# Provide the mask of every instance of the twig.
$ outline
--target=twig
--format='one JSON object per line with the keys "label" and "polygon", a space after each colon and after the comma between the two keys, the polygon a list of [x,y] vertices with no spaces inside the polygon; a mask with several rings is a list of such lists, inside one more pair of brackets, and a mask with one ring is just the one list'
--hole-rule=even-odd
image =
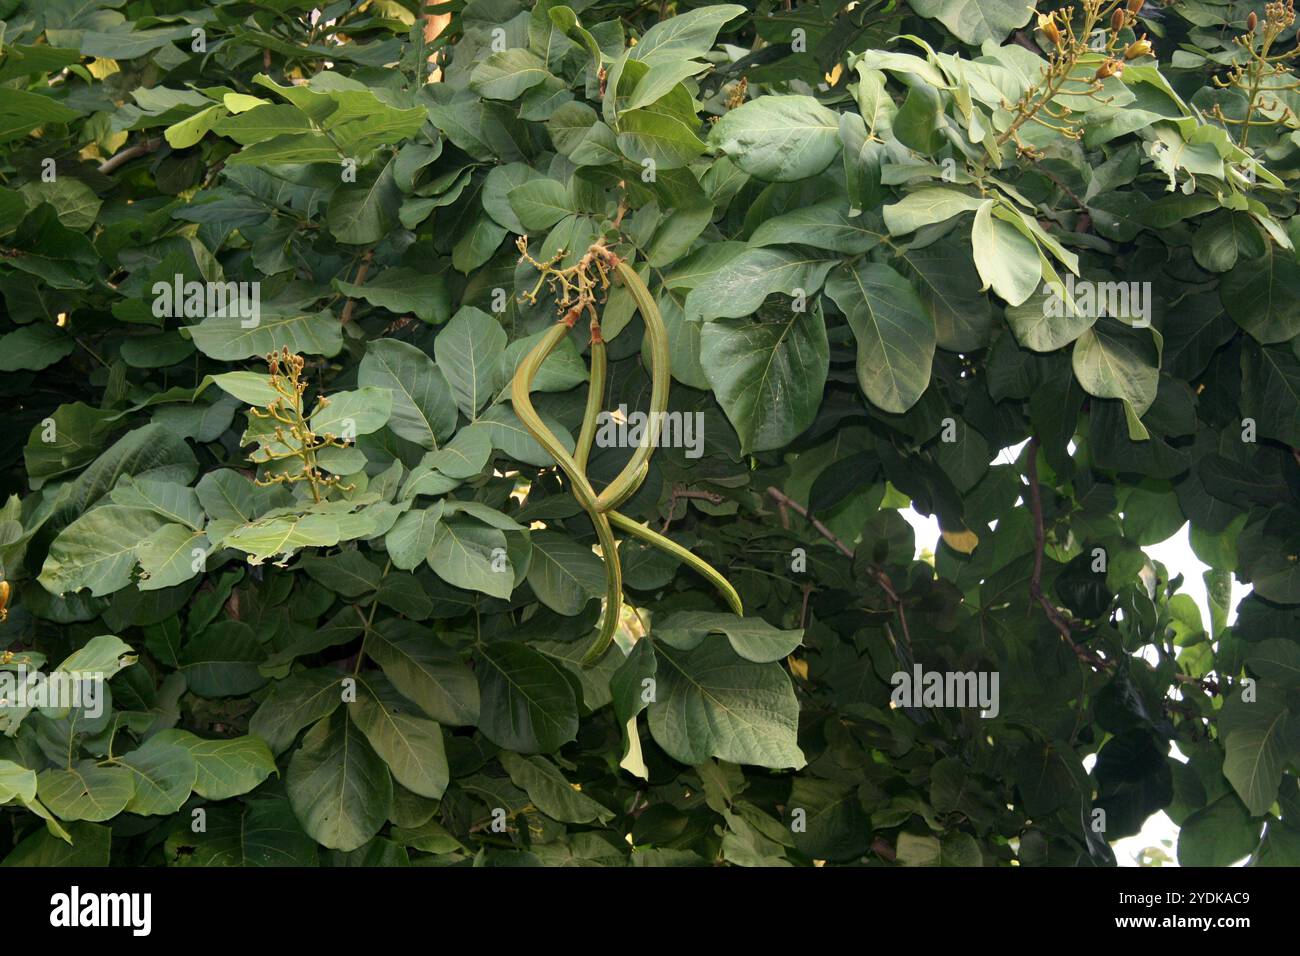
{"label": "twig", "polygon": [[766,493],[783,507],[793,510],[809,521],[813,528],[840,551],[845,557],[854,558],[854,552],[825,525],[819,520],[811,516],[806,508],[786,495],[779,489],[774,486],[769,486]]}
{"label": "twig", "polygon": [[[362,257],[362,261],[352,284],[358,286],[364,285],[373,257],[373,250],[368,250]],[[356,302],[356,298],[349,298],[341,314],[341,324],[348,324],[351,320]]]}
{"label": "twig", "polygon": [[1029,585],[1030,596],[1043,610],[1048,619],[1080,660],[1106,671],[1114,665],[1102,659],[1075,641],[1069,621],[1043,592],[1041,586],[1045,549],[1045,530],[1042,503],[1038,480],[1037,463],[1039,439],[1035,436],[1030,439],[1027,449],[1028,458],[1027,475],[1029,486],[1028,492],[1034,531],[1034,562]]}
{"label": "twig", "polygon": [[1174,674],[1174,681],[1186,684],[1195,684],[1208,693],[1212,695],[1218,695],[1221,691],[1220,685],[1213,678],[1199,678],[1183,674]]}
{"label": "twig", "polygon": [[722,495],[705,490],[696,490],[688,489],[679,484],[674,484],[667,507],[668,514],[661,527],[661,533],[668,530],[673,519],[676,505],[679,500],[690,499],[705,500],[716,505],[721,503],[724,499]]}
{"label": "twig", "polygon": [[[793,510],[809,521],[813,528],[845,556],[851,559],[855,556],[854,552],[824,524],[809,513],[808,509],[774,486],[769,486],[766,493],[776,501],[784,513],[785,509]],[[874,563],[867,562],[867,570],[884,592],[892,609],[897,612],[905,643],[910,654],[913,648],[905,610],[891,579],[886,571]]]}
{"label": "twig", "polygon": [[100,164],[97,171],[101,174],[110,175],[123,165],[138,157],[152,153],[161,147],[163,140],[159,138],[154,140],[147,140],[121,150]]}

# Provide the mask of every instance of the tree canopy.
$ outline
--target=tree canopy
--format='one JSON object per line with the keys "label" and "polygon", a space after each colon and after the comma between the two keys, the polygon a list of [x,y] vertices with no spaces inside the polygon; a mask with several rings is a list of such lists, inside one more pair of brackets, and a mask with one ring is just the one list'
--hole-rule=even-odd
{"label": "tree canopy", "polygon": [[[1293,3],[943,0],[723,4],[458,0],[423,10],[417,0],[0,0],[0,493],[0,857],[5,865],[1113,865],[1112,845],[1162,809],[1178,826],[1181,864],[1300,865],[1300,218],[1300,101]],[[1147,549],[1184,529],[1206,571],[1207,612]],[[919,553],[906,508],[937,519],[940,543]],[[102,693],[74,701],[34,695],[103,678]]]}

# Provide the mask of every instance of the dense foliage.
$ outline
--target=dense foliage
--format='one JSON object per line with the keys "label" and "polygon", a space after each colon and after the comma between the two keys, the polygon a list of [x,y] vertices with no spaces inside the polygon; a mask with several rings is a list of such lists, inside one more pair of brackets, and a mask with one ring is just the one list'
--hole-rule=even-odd
{"label": "dense foliage", "polygon": [[[415,1],[0,0],[0,387],[7,423],[0,440],[1,673],[108,677],[106,706],[8,705],[0,713],[0,853],[5,863],[558,865],[1113,864],[1111,844],[1162,808],[1180,826],[1182,863],[1300,864],[1300,219],[1300,110],[1290,3],[1113,1],[936,0],[727,4],[456,0],[435,39]],[[593,247],[637,270],[668,330],[670,412],[700,425],[701,444],[658,448],[621,511],[717,568],[744,604],[737,616],[717,584],[645,536],[616,531],[624,608],[610,650],[584,665],[610,591],[590,507],[514,408],[511,377],[556,322],[557,298],[537,269],[573,269]],[[632,287],[615,274],[596,302],[609,367],[590,406],[588,323],[562,338],[529,382],[538,417],[567,452],[594,410],[647,410],[656,364]],[[997,675],[996,708],[897,698],[892,677],[923,672]],[[1209,618],[1144,549],[1189,524],[1211,598]],[[636,440],[596,443],[583,470],[597,493],[624,469]],[[908,504],[942,527],[937,553],[917,556]],[[1228,624],[1231,576],[1252,587]]]}

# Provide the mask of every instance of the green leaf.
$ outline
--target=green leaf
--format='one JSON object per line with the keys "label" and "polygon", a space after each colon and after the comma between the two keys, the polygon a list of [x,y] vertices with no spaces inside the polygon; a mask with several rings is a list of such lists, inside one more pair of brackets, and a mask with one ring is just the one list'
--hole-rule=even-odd
{"label": "green leaf", "polygon": [[509,190],[508,203],[525,231],[547,230],[566,216],[576,212],[563,185],[553,179],[535,179]]}
{"label": "green leaf", "polygon": [[208,626],[201,634],[187,642],[181,653],[181,671],[185,674],[189,690],[200,696],[211,698],[244,695],[262,686],[266,682],[257,665],[266,658],[266,650],[257,639],[251,627],[241,621],[227,619]]}
{"label": "green leaf", "polygon": [[365,245],[379,242],[396,224],[398,208],[402,197],[394,179],[393,164],[391,158],[372,181],[359,180],[355,183],[345,183],[335,190],[330,200],[326,218],[330,232],[339,242],[355,245]]}
{"label": "green leaf", "polygon": [[734,4],[711,4],[658,22],[649,29],[629,53],[631,59],[649,63],[656,63],[702,56],[710,50],[723,24],[748,12],[746,7]]}
{"label": "green leaf", "polygon": [[873,404],[888,412],[903,414],[914,405],[928,386],[936,344],[934,322],[910,283],[890,267],[882,264],[863,262],[854,267],[841,266],[829,275],[826,292],[846,314],[857,343],[857,379],[860,387]]}
{"label": "green leaf", "polygon": [[397,314],[412,313],[425,322],[438,323],[445,321],[450,312],[450,298],[444,277],[440,274],[402,267],[392,267],[383,270],[373,277],[369,277],[363,286],[337,279],[333,280],[334,288],[351,298],[359,298],[375,306]]}
{"label": "green leaf", "polygon": [[786,672],[777,664],[758,664],[743,660],[719,641],[707,641],[694,651],[681,651],[658,643],[654,649],[659,662],[656,698],[649,708],[649,727],[656,742],[674,759],[689,764],[699,764],[710,757],[770,768],[800,768],[807,762],[797,743],[798,704]]}
{"label": "green leaf", "polygon": [[309,836],[326,847],[347,852],[361,847],[375,835],[387,820],[393,797],[393,787],[388,768],[361,731],[348,717],[346,711],[337,711],[330,716],[320,719],[304,737],[302,746],[291,758],[286,776],[286,791],[295,816]]}
{"label": "green leaf", "polygon": [[265,406],[281,397],[279,392],[270,382],[268,374],[241,371],[212,375],[209,380],[228,394],[245,404],[252,406]]}
{"label": "green leaf", "polygon": [[572,687],[561,671],[544,656],[525,645],[516,643],[495,643],[482,647],[476,670],[481,697],[480,729],[492,742],[505,749],[524,754],[552,752],[576,737],[578,726],[577,704]]}
{"label": "green leaf", "polygon": [[445,518],[434,529],[433,542],[429,555],[429,564],[442,579],[455,586],[477,591],[499,598],[509,598],[514,586],[514,569],[509,560],[505,536],[501,531],[465,519]]}
{"label": "green leaf", "polygon": [[945,221],[963,213],[977,211],[986,201],[954,187],[932,186],[911,191],[899,201],[882,209],[885,223],[891,235],[904,235],[930,224]]}
{"label": "green leaf", "polygon": [[197,762],[188,749],[180,743],[155,735],[139,748],[120,758],[119,764],[132,774],[134,785],[133,797],[126,807],[128,812],[144,815],[164,815],[176,813],[189,797],[197,779]]}
{"label": "green leaf", "polygon": [[1251,820],[1248,811],[1234,794],[1228,794],[1194,813],[1181,823],[1178,834],[1177,852],[1179,865],[1187,867],[1221,867],[1232,866],[1249,856],[1259,843],[1261,822]]}
{"label": "green leaf", "polygon": [[797,311],[766,307],[759,311],[758,320],[732,319],[707,322],[701,336],[701,361],[710,385],[740,439],[743,451],[775,449],[786,445],[811,425],[820,406],[829,366],[829,348],[824,320],[819,309]]}
{"label": "green leaf", "polygon": [[382,570],[360,551],[351,550],[328,556],[311,555],[303,557],[302,566],[310,577],[328,589],[348,598],[355,598],[378,589],[382,576]]}
{"label": "green leaf", "polygon": [[106,680],[110,679],[123,669],[135,663],[137,659],[131,648],[114,635],[100,635],[89,640],[86,644],[63,660],[55,670],[64,673],[100,677]]}
{"label": "green leaf", "polygon": [[714,634],[725,635],[734,651],[744,659],[758,663],[764,663],[781,660],[791,654],[802,641],[803,633],[802,629],[782,630],[757,617],[741,617],[734,614],[698,611],[685,611],[675,613],[654,624],[653,635],[677,648],[692,649],[704,641],[714,640],[707,635]]}
{"label": "green leaf", "polygon": [[458,656],[439,641],[434,633],[410,621],[389,620],[376,627],[367,638],[366,652],[381,668],[399,692],[418,705],[430,717],[439,723],[454,726],[466,726],[478,723],[480,710],[480,693],[474,675]]}
{"label": "green leaf", "polygon": [[789,212],[762,222],[750,237],[749,245],[753,247],[786,244],[800,244],[847,254],[857,254],[865,252],[879,244],[881,236],[870,228],[872,224],[863,217],[850,218],[844,203],[838,200],[831,200]]}
{"label": "green leaf", "polygon": [[1111,319],[1103,319],[1080,335],[1072,351],[1072,364],[1076,378],[1088,393],[1101,398],[1122,399],[1130,405],[1136,415],[1144,415],[1155,400],[1159,374],[1159,347],[1150,330],[1133,328]]}
{"label": "green leaf", "polygon": [[990,40],[1000,45],[1011,32],[1025,25],[1033,14],[1033,5],[1013,0],[912,0],[912,7],[920,16],[937,18],[954,34],[966,43],[978,45]]}
{"label": "green leaf", "polygon": [[1241,406],[1244,416],[1255,419],[1259,436],[1272,439],[1293,447],[1300,447],[1300,362],[1293,350],[1282,346],[1260,346],[1250,341],[1244,341],[1241,360],[1242,374]]}
{"label": "green leaf", "polygon": [[591,600],[604,594],[605,576],[601,559],[595,555],[590,546],[581,544],[566,535],[551,531],[536,531],[531,536],[533,551],[527,574],[528,582],[543,604],[560,614],[570,616],[578,615]]}
{"label": "green leaf", "polygon": [[70,355],[77,346],[73,338],[54,326],[41,323],[20,327],[17,331],[0,336],[0,372],[10,372],[22,370],[40,371]]}
{"label": "green leaf", "polygon": [[522,93],[545,80],[549,75],[544,62],[526,49],[516,47],[494,53],[475,67],[471,75],[470,88],[488,99],[511,100],[519,98]]}
{"label": "green leaf", "polygon": [[985,289],[990,288],[1012,306],[1020,305],[1037,290],[1041,274],[1041,265],[1037,245],[1016,227],[994,215],[994,200],[986,200],[976,212],[971,238],[975,264]]}
{"label": "green leaf", "polygon": [[117,766],[98,766],[93,760],[83,760],[66,770],[45,770],[38,775],[38,799],[61,820],[99,822],[111,819],[123,811],[133,798],[135,782],[131,771]]}
{"label": "green leaf", "polygon": [[1235,267],[1224,275],[1219,285],[1220,295],[1229,316],[1258,342],[1268,344],[1288,341],[1300,334],[1300,315],[1293,305],[1300,297],[1300,265],[1291,253],[1280,253],[1271,244],[1263,255],[1239,261]]}
{"label": "green leaf", "polygon": [[428,558],[438,525],[443,515],[442,501],[434,507],[426,509],[413,509],[400,516],[385,537],[385,545],[395,567],[408,571],[415,569]]}
{"label": "green leaf", "polygon": [[358,676],[357,701],[348,704],[348,714],[389,768],[396,782],[414,793],[433,799],[440,799],[450,782],[441,729],[437,723],[420,714],[417,708],[394,689],[382,675],[364,674]]}
{"label": "green leaf", "polygon": [[334,670],[317,669],[302,671],[276,682],[251,719],[249,726],[250,733],[265,741],[273,753],[279,754],[290,747],[301,730],[333,712],[342,702],[341,682],[344,675]]}
{"label": "green leaf", "polygon": [[173,729],[162,731],[150,739],[178,745],[186,749],[193,758],[198,770],[192,790],[207,800],[225,800],[251,792],[272,774],[279,774],[274,758],[266,743],[258,737],[252,736],[218,739],[204,739],[186,731]]}
{"label": "green leaf", "polygon": [[477,308],[466,306],[459,310],[435,339],[435,355],[439,368],[443,370],[458,408],[472,421],[478,412],[492,397],[496,389],[498,364],[506,346],[507,337],[499,322]]}
{"label": "green leaf", "polygon": [[272,312],[266,306],[255,324],[238,316],[208,316],[198,324],[185,328],[195,345],[205,355],[216,360],[229,361],[265,356],[285,347],[294,353],[331,356],[336,355],[342,347],[342,336],[338,319],[329,312],[308,313],[295,311]]}
{"label": "green leaf", "polygon": [[136,545],[167,523],[158,515],[150,511],[107,504],[84,514],[61,532],[55,540],[43,565],[39,580],[46,589],[57,594],[89,588],[92,595],[110,594],[129,585],[136,562]]}
{"label": "green leaf", "polygon": [[358,435],[371,434],[387,423],[392,412],[393,399],[389,390],[376,387],[364,387],[358,390],[339,392],[328,397],[327,403],[323,408],[319,399],[310,419],[312,430],[319,435],[343,436],[352,441]]}
{"label": "green leaf", "polygon": [[15,847],[0,863],[0,867],[108,867],[110,861],[112,837],[110,828],[89,823],[71,823],[67,829],[71,840],[70,844],[44,830],[35,831]]}
{"label": "green leaf", "polygon": [[1285,766],[1300,750],[1300,726],[1283,701],[1263,696],[1256,702],[1231,701],[1220,719],[1220,732],[1225,754],[1222,771],[1253,817],[1265,814],[1276,799]]}
{"label": "green leaf", "polygon": [[37,787],[37,773],[10,760],[0,760],[0,805],[16,799],[28,802],[36,799]]}
{"label": "green leaf", "polygon": [[537,756],[527,757],[503,751],[500,759],[512,782],[527,793],[531,801],[541,812],[558,821],[577,824],[597,822],[603,825],[614,817],[614,812],[574,788],[559,770],[545,757]]}
{"label": "green leaf", "polygon": [[392,411],[388,426],[394,433],[425,448],[434,449],[453,432],[456,426],[457,411],[450,387],[444,375],[432,359],[415,346],[393,339],[376,339],[368,343],[358,371],[358,382],[362,387],[371,386],[389,389],[392,394]]}
{"label": "green leaf", "polygon": [[838,116],[808,95],[764,95],[728,112],[715,123],[709,135],[709,144],[731,158],[744,171],[765,181],[790,182],[810,178],[825,169],[840,150]]}

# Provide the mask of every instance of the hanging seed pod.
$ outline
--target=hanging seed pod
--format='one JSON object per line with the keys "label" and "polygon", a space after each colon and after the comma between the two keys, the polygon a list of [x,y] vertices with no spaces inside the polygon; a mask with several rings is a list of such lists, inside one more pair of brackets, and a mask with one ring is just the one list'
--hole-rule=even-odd
{"label": "hanging seed pod", "polygon": [[1053,45],[1059,49],[1062,44],[1062,37],[1060,31],[1055,22],[1055,14],[1039,14],[1037,18],[1037,23],[1038,27]]}
{"label": "hanging seed pod", "polygon": [[1131,44],[1125,49],[1124,56],[1126,60],[1133,60],[1151,54],[1153,49],[1151,44],[1145,36]]}
{"label": "hanging seed pod", "polygon": [[1125,14],[1124,10],[1117,8],[1112,15],[1110,23],[1110,32],[1115,35],[1123,28],[1125,21]]}

